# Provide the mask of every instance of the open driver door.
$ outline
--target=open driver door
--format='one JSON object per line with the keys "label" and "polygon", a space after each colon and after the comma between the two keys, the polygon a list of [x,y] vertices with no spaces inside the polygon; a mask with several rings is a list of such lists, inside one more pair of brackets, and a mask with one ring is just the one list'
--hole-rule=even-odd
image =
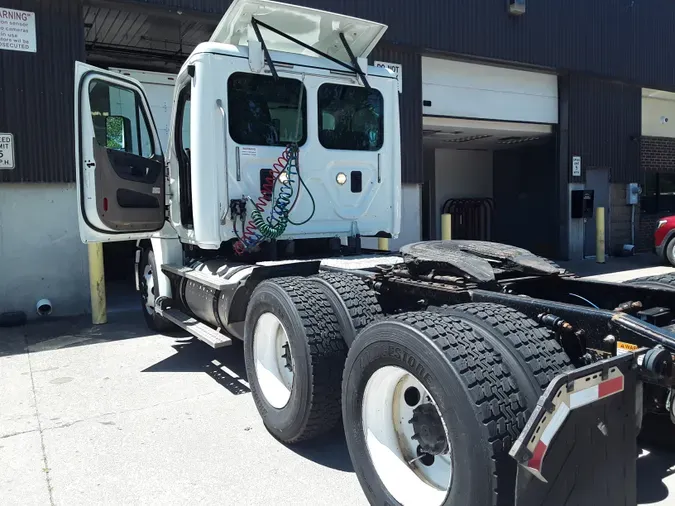
{"label": "open driver door", "polygon": [[160,142],[144,90],[139,82],[131,78],[76,61],[75,72],[76,173],[80,237],[84,243],[119,241],[147,238],[162,229],[165,223],[165,163]]}

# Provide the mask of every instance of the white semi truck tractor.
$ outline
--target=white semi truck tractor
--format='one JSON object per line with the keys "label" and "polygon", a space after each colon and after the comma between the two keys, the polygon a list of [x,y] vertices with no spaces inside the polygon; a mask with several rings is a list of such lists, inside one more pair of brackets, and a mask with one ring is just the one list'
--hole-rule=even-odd
{"label": "white semi truck tractor", "polygon": [[215,349],[243,339],[246,369],[255,403],[267,429],[284,445],[317,438],[343,423],[350,456],[366,497],[373,505],[440,506],[635,504],[636,437],[645,411],[664,417],[672,416],[675,289],[669,278],[618,285],[585,281],[524,250],[500,244],[471,241],[433,241],[407,245],[394,255],[362,250],[361,237],[398,237],[401,219],[401,156],[398,87],[393,72],[368,65],[367,58],[387,29],[382,23],[266,0],[234,0],[209,41],[198,45],[177,74],[168,151],[164,154],[143,87],[132,78],[77,62],[75,70],[75,118],[79,228],[84,243],[137,240],[136,277],[146,323],[158,333],[180,327]]}

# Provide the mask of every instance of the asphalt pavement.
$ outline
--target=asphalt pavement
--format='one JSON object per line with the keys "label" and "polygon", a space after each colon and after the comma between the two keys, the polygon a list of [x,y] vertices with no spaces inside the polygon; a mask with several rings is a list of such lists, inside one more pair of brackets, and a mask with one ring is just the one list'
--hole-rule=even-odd
{"label": "asphalt pavement", "polygon": [[[193,504],[250,505],[367,505],[350,462],[343,436],[339,430],[322,441],[289,448],[274,440],[263,426],[255,408],[245,376],[242,345],[216,350],[182,335],[172,336],[155,335],[146,329],[140,312],[111,313],[108,325],[93,327],[84,318],[38,323],[15,329],[0,329],[0,503],[4,506],[180,505]],[[643,451],[638,463],[640,505],[675,505],[675,453],[653,448]]]}

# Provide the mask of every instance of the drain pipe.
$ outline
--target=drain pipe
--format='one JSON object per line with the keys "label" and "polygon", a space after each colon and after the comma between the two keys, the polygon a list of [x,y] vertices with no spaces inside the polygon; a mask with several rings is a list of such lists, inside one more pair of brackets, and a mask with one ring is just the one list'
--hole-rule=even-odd
{"label": "drain pipe", "polygon": [[52,302],[48,299],[45,298],[38,301],[36,305],[36,310],[38,315],[43,316],[49,316],[52,312]]}

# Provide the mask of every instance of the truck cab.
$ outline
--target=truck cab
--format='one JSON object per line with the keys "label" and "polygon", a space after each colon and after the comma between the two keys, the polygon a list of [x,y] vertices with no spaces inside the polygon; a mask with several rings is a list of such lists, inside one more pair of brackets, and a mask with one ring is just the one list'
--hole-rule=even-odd
{"label": "truck cab", "polygon": [[[167,153],[163,152],[142,85],[132,78],[77,62],[76,67],[75,119],[78,129],[76,148],[80,230],[84,243],[154,238],[172,239],[208,251],[239,244],[238,254],[250,250],[271,239],[292,240],[364,236],[397,237],[400,225],[400,139],[397,79],[391,71],[367,65],[367,58],[387,28],[380,24],[316,10],[263,1],[239,0],[233,3],[208,42],[198,45],[178,73],[174,94],[172,126]],[[257,210],[263,226],[256,228],[251,216]],[[289,146],[293,146],[293,162],[288,164]]]}

